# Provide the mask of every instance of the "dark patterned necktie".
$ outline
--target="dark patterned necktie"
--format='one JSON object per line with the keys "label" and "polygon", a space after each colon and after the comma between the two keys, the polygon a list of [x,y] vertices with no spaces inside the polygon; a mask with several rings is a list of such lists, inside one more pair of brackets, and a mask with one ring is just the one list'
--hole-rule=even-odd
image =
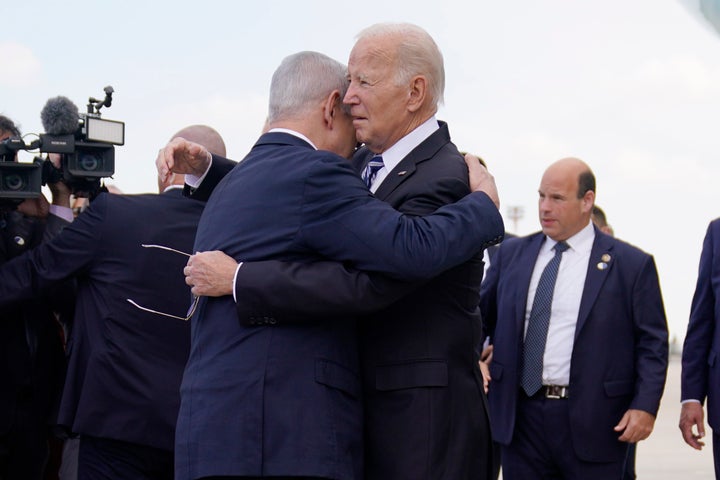
{"label": "dark patterned necktie", "polygon": [[368,163],[365,168],[362,174],[362,178],[365,182],[366,186],[369,188],[371,187],[373,182],[376,177],[378,172],[384,165],[383,160],[381,155],[374,155]]}
{"label": "dark patterned necktie", "polygon": [[545,350],[553,296],[559,266],[563,252],[570,247],[564,242],[558,242],[554,247],[555,255],[548,263],[542,272],[534,297],[523,348],[523,365],[521,381],[521,385],[527,395],[532,396],[542,387],[543,358]]}

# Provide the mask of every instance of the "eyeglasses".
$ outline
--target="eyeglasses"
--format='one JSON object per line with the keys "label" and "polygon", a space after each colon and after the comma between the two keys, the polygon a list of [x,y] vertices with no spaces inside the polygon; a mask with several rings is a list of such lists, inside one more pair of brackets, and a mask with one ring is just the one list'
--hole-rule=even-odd
{"label": "eyeglasses", "polygon": [[[184,317],[166,313],[151,309],[140,305],[136,302],[129,298],[125,299],[130,303],[137,308],[144,311],[180,320],[187,321],[191,319],[197,308],[200,297],[192,294],[192,302],[186,316]],[[140,244],[144,248],[155,248],[174,252],[191,258],[191,254],[165,246],[153,244]]]}

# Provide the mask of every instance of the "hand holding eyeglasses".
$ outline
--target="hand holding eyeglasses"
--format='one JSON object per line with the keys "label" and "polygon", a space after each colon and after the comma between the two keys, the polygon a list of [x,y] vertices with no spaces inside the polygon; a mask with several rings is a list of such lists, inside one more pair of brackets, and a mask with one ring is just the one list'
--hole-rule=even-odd
{"label": "hand holding eyeglasses", "polygon": [[[192,302],[185,316],[181,316],[160,311],[144,306],[129,298],[125,299],[132,305],[141,310],[151,313],[167,317],[185,321],[189,321],[195,313],[199,303],[200,296],[192,295]],[[142,248],[163,250],[173,252],[187,257],[191,257],[191,255],[182,251],[167,246],[155,244],[141,244]]]}
{"label": "hand holding eyeglasses", "polygon": [[201,296],[216,297],[233,294],[235,272],[240,264],[231,257],[220,251],[209,251],[194,254],[190,257],[184,270],[186,284],[191,286],[191,292],[197,296]]}
{"label": "hand holding eyeglasses", "polygon": [[139,309],[151,313],[181,320],[188,321],[195,313],[201,296],[210,296],[214,297],[233,294],[235,272],[239,264],[232,258],[220,251],[203,252],[192,255],[167,246],[152,244],[141,244],[143,248],[159,249],[173,252],[190,258],[183,270],[186,277],[186,284],[191,286],[192,302],[186,316],[181,316],[160,311],[144,306],[129,298],[126,300]]}

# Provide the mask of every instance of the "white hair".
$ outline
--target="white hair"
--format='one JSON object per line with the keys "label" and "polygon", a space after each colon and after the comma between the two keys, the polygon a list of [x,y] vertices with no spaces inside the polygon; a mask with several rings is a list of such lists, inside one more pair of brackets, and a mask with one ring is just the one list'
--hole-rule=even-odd
{"label": "white hair", "polygon": [[361,31],[357,36],[357,40],[387,36],[398,37],[397,52],[398,61],[395,81],[399,84],[407,84],[414,75],[423,75],[427,78],[430,95],[435,107],[444,102],[445,77],[443,56],[434,40],[425,30],[413,24],[407,23],[379,23],[371,26]]}
{"label": "white hair", "polygon": [[318,102],[325,98],[334,90],[339,90],[341,100],[348,89],[347,66],[321,53],[310,51],[304,51],[285,57],[273,75],[270,88],[268,119],[269,123],[290,118],[296,118]]}

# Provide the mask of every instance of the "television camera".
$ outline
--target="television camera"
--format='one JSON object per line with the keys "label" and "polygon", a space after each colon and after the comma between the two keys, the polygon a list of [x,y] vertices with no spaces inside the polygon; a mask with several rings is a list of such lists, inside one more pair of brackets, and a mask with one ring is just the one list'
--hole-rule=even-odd
{"label": "television camera", "polygon": [[[101,178],[113,176],[115,167],[114,145],[124,145],[124,122],[101,118],[100,109],[111,106],[114,90],[110,85],[104,88],[104,99],[89,98],[86,113],[80,114],[74,103],[65,97],[59,96],[48,100],[41,113],[41,118],[45,133],[38,134],[38,139],[26,144],[21,137],[10,137],[0,143],[0,205],[17,205],[27,198],[34,198],[40,195],[42,185],[63,180],[75,196],[94,198],[101,190]],[[38,150],[44,154],[61,154],[60,169],[56,168],[48,158],[35,157],[32,162],[16,162],[16,155],[19,150]]]}

